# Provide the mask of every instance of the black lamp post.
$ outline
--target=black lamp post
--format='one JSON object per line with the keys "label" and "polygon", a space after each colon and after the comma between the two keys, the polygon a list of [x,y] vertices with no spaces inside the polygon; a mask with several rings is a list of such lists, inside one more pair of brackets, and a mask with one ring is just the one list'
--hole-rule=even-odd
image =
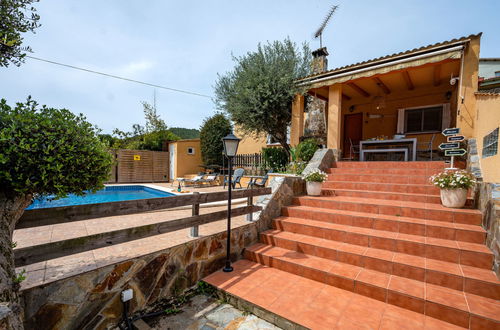
{"label": "black lamp post", "polygon": [[236,155],[240,139],[231,133],[223,138],[224,155],[228,158],[228,171],[229,169],[228,178],[228,197],[227,224],[227,244],[226,263],[223,269],[224,272],[229,272],[233,271],[233,267],[231,266],[230,253],[230,249],[231,217],[231,203],[232,181],[232,158]]}

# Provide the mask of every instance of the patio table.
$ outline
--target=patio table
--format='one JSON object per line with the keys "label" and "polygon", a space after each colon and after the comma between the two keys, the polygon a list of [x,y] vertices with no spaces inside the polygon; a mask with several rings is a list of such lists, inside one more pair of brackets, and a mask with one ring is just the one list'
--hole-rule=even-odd
{"label": "patio table", "polygon": [[376,147],[381,146],[388,147],[401,148],[402,145],[407,146],[411,143],[411,157],[412,161],[416,161],[416,157],[417,139],[415,138],[405,138],[401,139],[379,140],[366,140],[360,141],[360,161],[364,161],[364,155],[363,150],[368,150],[367,146],[371,146]]}

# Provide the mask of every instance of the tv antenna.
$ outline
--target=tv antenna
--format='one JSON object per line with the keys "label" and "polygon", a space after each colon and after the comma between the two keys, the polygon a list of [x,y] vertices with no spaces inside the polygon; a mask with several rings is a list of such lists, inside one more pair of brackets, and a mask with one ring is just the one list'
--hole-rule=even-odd
{"label": "tv antenna", "polygon": [[322,48],[322,34],[325,28],[326,27],[335,11],[337,10],[339,6],[337,5],[332,5],[332,6],[327,14],[324,19],[322,23],[316,32],[315,31],[314,37],[316,40],[319,36],[320,42],[320,48]]}

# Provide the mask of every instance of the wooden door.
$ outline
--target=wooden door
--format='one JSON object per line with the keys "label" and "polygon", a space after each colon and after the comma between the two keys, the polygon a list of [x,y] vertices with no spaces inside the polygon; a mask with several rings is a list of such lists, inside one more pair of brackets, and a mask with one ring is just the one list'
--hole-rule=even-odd
{"label": "wooden door", "polygon": [[349,114],[344,116],[344,132],[343,141],[344,157],[351,159],[357,158],[359,155],[352,154],[350,146],[351,146],[350,139],[354,146],[359,146],[359,142],[363,139],[362,138],[363,113],[358,113],[354,114]]}

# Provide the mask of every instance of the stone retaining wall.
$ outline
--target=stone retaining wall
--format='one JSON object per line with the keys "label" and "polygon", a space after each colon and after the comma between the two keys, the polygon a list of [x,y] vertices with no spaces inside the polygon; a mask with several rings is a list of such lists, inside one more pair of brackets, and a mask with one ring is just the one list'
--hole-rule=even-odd
{"label": "stone retaining wall", "polygon": [[[199,280],[224,266],[226,246],[226,232],[191,240],[187,243],[104,267],[44,285],[27,289],[22,292],[25,309],[25,329],[105,329],[117,324],[121,320],[122,308],[120,292],[131,287],[134,291],[134,297],[131,303],[130,313],[140,310],[159,299],[179,294],[196,284]],[[273,191],[272,195],[260,197],[257,204],[263,207],[262,211],[255,213],[253,218],[258,220],[232,230],[231,239],[231,251],[233,260],[240,258],[244,248],[258,241],[259,232],[269,229],[272,219],[280,214],[282,206],[289,204],[293,196],[304,192],[304,181],[298,177],[274,178],[270,184]]]}
{"label": "stone retaining wall", "polygon": [[478,209],[483,213],[483,218],[482,225],[487,233],[486,242],[487,246],[491,249],[494,255],[494,260],[493,269],[500,280],[500,184],[487,183],[483,182],[479,182],[476,188],[475,197]]}

